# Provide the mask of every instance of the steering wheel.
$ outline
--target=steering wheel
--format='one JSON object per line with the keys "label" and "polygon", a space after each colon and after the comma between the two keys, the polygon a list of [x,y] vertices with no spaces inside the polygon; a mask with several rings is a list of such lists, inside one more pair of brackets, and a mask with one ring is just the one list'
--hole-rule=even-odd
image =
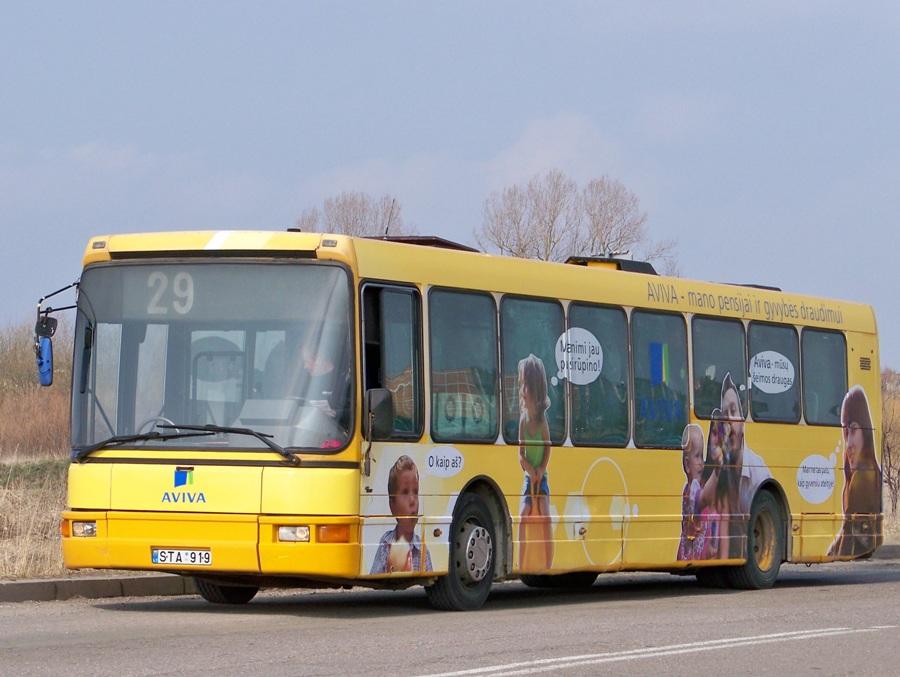
{"label": "steering wheel", "polygon": [[[174,422],[163,416],[153,416],[148,418],[141,423],[136,430],[137,434],[141,434],[151,423],[161,423],[175,427],[174,426]],[[175,432],[180,432],[176,427]]]}

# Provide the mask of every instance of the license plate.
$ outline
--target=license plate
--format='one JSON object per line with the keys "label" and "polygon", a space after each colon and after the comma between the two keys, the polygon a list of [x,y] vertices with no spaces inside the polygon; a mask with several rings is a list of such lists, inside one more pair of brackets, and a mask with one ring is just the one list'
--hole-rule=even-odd
{"label": "license plate", "polygon": [[212,562],[210,550],[193,549],[175,549],[151,548],[151,555],[152,565],[182,565],[211,566]]}

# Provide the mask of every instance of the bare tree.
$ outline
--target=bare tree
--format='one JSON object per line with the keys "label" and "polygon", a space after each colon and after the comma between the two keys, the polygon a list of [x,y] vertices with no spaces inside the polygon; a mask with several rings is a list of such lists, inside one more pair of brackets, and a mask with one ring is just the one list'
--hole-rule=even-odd
{"label": "bare tree", "polygon": [[304,210],[297,222],[297,226],[303,231],[317,231],[355,236],[370,236],[414,234],[416,229],[405,224],[401,215],[402,208],[396,198],[388,194],[376,199],[366,193],[358,191],[346,191],[335,197],[325,199],[321,212],[315,207]]}
{"label": "bare tree", "polygon": [[526,191],[518,186],[513,186],[494,193],[484,202],[484,224],[480,235],[476,233],[476,239],[485,251],[485,242],[495,247],[502,254],[525,258],[530,258],[532,251],[531,242],[530,215],[527,203]]}
{"label": "bare tree", "polygon": [[598,255],[631,253],[644,260],[661,264],[663,274],[679,274],[674,257],[676,245],[674,240],[652,240],[647,231],[648,213],[640,209],[638,197],[615,178],[603,177],[590,181],[582,190],[583,219],[581,253]]}
{"label": "bare tree", "polygon": [[883,483],[891,506],[891,512],[896,515],[900,496],[900,374],[886,367],[882,372],[881,388],[882,392],[882,429],[881,442]]}
{"label": "bare tree", "polygon": [[484,224],[481,231],[474,233],[476,240],[485,252],[491,245],[502,254],[523,258],[546,260],[563,260],[568,254],[573,232],[577,230],[580,210],[577,184],[560,171],[551,171],[545,177],[533,177],[526,186],[512,186],[493,193],[484,203]]}
{"label": "bare tree", "polygon": [[646,239],[645,226],[648,216],[645,211],[640,210],[637,197],[629,191],[618,180],[602,177],[589,182],[582,191],[584,215],[583,242],[579,243],[583,248],[580,254],[602,254],[631,251],[635,245]]}
{"label": "bare tree", "polygon": [[483,226],[473,234],[482,250],[496,249],[503,254],[521,257],[560,261],[574,255],[636,254],[646,260],[662,263],[664,274],[678,274],[674,256],[676,244],[671,240],[655,241],[650,239],[646,227],[647,213],[641,210],[636,196],[619,181],[605,177],[591,181],[580,191],[575,181],[558,170],[554,170],[541,177],[536,175],[525,187],[513,186],[495,192],[485,201]]}
{"label": "bare tree", "polygon": [[532,222],[536,237],[536,258],[555,261],[564,260],[571,254],[571,242],[577,237],[580,228],[581,208],[576,182],[556,169],[542,178],[536,177],[529,182],[527,191],[531,212]]}

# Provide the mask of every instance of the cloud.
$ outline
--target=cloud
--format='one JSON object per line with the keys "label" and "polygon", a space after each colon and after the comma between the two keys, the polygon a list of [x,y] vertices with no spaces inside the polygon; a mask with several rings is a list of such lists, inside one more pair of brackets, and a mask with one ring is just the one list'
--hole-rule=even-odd
{"label": "cloud", "polygon": [[552,117],[535,119],[525,129],[513,145],[500,151],[485,163],[485,179],[491,191],[510,185],[525,182],[534,176],[557,168],[580,181],[610,173],[612,167],[620,163],[620,152],[617,144],[603,134],[586,116],[569,113],[562,113]]}
{"label": "cloud", "polygon": [[45,148],[29,154],[16,154],[12,149],[0,155],[0,216],[11,222],[87,222],[107,228],[111,222],[118,229],[173,228],[210,228],[226,222],[234,226],[252,227],[262,217],[262,223],[269,223],[271,217],[263,213],[267,206],[284,202],[285,186],[251,168],[236,170],[212,165],[208,160],[191,153],[157,154],[143,152],[132,145],[112,145],[100,140],[76,145]]}
{"label": "cloud", "polygon": [[654,141],[666,144],[679,144],[696,139],[706,142],[726,130],[725,119],[726,103],[720,95],[704,92],[672,91],[658,91],[645,95],[639,102],[637,108],[637,118],[638,132],[649,141]]}
{"label": "cloud", "polygon": [[39,156],[44,162],[68,164],[75,169],[97,172],[127,172],[146,168],[154,164],[153,159],[148,155],[140,156],[132,145],[114,146],[101,141],[93,141],[81,145],[57,148],[45,148],[39,152]]}

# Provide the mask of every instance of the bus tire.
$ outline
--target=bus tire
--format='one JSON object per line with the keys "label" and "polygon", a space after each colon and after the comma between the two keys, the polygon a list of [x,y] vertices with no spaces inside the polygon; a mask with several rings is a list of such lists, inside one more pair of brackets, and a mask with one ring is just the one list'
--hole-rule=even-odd
{"label": "bus tire", "polygon": [[252,600],[259,590],[258,586],[221,585],[201,578],[195,578],[195,582],[198,592],[203,599],[211,603],[236,605],[245,604]]}
{"label": "bus tire", "polygon": [[584,571],[578,571],[554,575],[523,575],[519,578],[526,586],[534,588],[546,588],[579,589],[591,587],[599,576],[596,572]]}
{"label": "bus tire", "polygon": [[732,588],[754,590],[771,588],[774,584],[784,557],[784,521],[781,505],[770,491],[760,491],[752,502],[748,525],[746,562],[742,565],[729,568],[728,572],[729,582]]}
{"label": "bus tire", "polygon": [[425,588],[430,605],[439,610],[466,611],[479,609],[488,597],[492,583],[495,565],[495,534],[492,516],[482,499],[473,493],[464,493],[458,499],[449,535],[450,555],[448,573],[436,579],[435,583]]}

